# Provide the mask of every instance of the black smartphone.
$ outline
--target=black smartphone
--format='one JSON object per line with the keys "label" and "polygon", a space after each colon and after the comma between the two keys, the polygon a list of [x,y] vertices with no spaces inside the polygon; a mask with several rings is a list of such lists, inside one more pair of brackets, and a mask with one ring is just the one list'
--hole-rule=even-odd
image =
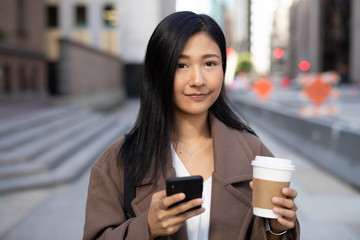
{"label": "black smartphone", "polygon": [[[183,202],[198,198],[202,198],[203,184],[203,177],[199,175],[193,175],[195,176],[183,177],[178,177],[168,178],[166,184],[166,192],[167,196],[170,196],[177,193],[184,193],[186,197],[185,198],[185,199],[170,206],[171,207],[172,207]],[[188,211],[198,208],[202,206],[198,206],[189,210]]]}

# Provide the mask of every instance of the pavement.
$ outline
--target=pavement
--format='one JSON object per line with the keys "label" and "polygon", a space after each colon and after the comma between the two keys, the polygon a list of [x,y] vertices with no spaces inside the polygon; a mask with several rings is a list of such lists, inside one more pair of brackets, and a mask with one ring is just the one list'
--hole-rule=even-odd
{"label": "pavement", "polygon": [[[55,184],[40,184],[46,187],[34,188],[29,188],[28,190],[16,191],[0,194],[0,239],[81,239],[87,190],[87,186],[89,177],[89,167],[83,171],[82,170],[76,180],[69,183],[62,181]],[[33,99],[27,103],[17,102],[11,101],[12,109],[10,112],[5,111],[7,107],[6,104],[0,104],[0,111],[4,113],[0,122],[0,127],[13,119],[26,118],[37,114],[43,111],[51,110],[53,106],[50,105],[46,107],[37,100]],[[139,105],[139,100],[129,99],[119,108],[103,113],[105,119],[115,119],[113,130],[117,125],[132,124],[135,120]],[[62,163],[62,172],[72,172],[75,167]],[[95,161],[98,156],[91,156],[90,161]],[[81,157],[73,162],[77,165]],[[89,148],[87,152],[93,151]],[[23,111],[25,107],[28,111]],[[86,165],[91,166],[91,162]]]}
{"label": "pavement", "polygon": [[[262,140],[277,157],[289,158],[293,160],[296,167],[291,186],[299,192],[295,203],[299,206],[298,215],[301,227],[301,239],[306,240],[324,239],[333,240],[337,239],[352,240],[360,239],[360,191],[327,171],[306,157],[300,152],[294,149],[265,130],[264,126],[252,124],[252,126]],[[35,239],[39,240],[46,239],[82,239],[87,190],[89,178],[89,168],[76,180],[71,183],[58,186],[10,193],[5,195],[0,195],[0,240]],[[132,107],[128,107],[119,115],[135,116],[137,112],[137,105],[132,102]]]}
{"label": "pavement", "polygon": [[56,100],[50,97],[37,97],[35,98],[31,96],[27,96],[23,95],[23,96],[0,98],[0,122],[16,117],[20,117],[21,116],[25,117],[32,114],[55,106],[56,104]]}

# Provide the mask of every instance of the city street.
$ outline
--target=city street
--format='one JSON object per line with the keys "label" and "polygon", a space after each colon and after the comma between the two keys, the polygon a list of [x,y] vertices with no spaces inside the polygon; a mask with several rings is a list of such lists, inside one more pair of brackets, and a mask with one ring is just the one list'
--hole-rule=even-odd
{"label": "city street", "polygon": [[[277,157],[288,158],[293,160],[296,168],[291,185],[299,193],[295,203],[299,206],[298,215],[301,226],[301,239],[306,240],[324,239],[331,240],[343,239],[348,240],[360,239],[360,189],[355,189],[343,181],[325,171],[293,149],[272,136],[258,126],[251,124],[261,138]],[[85,206],[89,174],[89,168],[82,176],[72,183],[55,187],[6,194],[0,196],[0,239],[5,240],[32,239],[40,240],[81,239],[83,229]],[[129,117],[136,114],[138,108],[134,107],[121,112]]]}
{"label": "city street", "polygon": [[[158,121],[152,119],[166,117],[156,115],[170,97],[200,101],[209,101],[221,82],[235,113],[252,128],[276,157],[291,159],[296,168],[290,186],[299,193],[295,201],[298,207],[297,217],[300,223],[301,240],[360,240],[360,0],[317,1],[301,0],[220,0],[177,0],[155,1],[97,0],[39,0],[25,1],[3,0],[1,4],[0,25],[0,240],[45,240],[82,239],[90,171],[92,165],[112,142],[127,133],[135,123],[140,104],[140,96],[150,96],[141,99],[143,106],[150,106],[149,128]],[[191,146],[188,152],[191,165],[192,154],[202,146],[195,147],[193,143],[200,143],[200,139],[179,124],[178,143]],[[173,79],[174,90],[183,88],[182,93],[169,95],[169,85]],[[197,159],[209,160],[206,149],[202,148]],[[215,104],[216,111],[224,118],[224,110]],[[199,131],[208,136],[208,128],[199,127]],[[153,101],[154,97],[160,99],[160,105]]]}

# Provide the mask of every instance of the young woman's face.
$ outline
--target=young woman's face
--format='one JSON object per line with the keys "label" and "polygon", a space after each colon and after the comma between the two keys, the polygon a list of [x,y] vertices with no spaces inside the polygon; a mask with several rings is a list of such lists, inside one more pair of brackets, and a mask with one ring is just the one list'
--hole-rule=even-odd
{"label": "young woman's face", "polygon": [[174,97],[175,111],[178,113],[195,115],[200,114],[207,114],[208,110],[218,97],[221,91],[223,80],[223,74],[221,53],[218,46],[206,32],[199,32],[190,37],[183,50],[178,60],[177,68],[175,73],[174,82]]}

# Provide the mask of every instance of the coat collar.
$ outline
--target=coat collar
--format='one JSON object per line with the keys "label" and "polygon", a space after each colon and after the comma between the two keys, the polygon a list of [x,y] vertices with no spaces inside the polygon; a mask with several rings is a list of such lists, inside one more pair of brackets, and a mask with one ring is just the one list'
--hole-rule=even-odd
{"label": "coat collar", "polygon": [[215,173],[223,178],[223,179],[227,184],[231,184],[239,181],[250,180],[252,176],[252,169],[249,163],[251,159],[254,159],[254,156],[246,141],[242,136],[242,135],[227,126],[218,119],[212,114],[209,115],[212,135],[213,137],[214,159]]}
{"label": "coat collar", "polygon": [[213,175],[210,220],[209,239],[245,239],[246,232],[252,216],[251,199],[251,191],[249,186],[249,182],[252,178],[252,168],[250,162],[254,156],[247,142],[243,136],[239,131],[232,129],[227,126],[214,116],[210,114],[211,129],[213,138],[214,158],[214,163],[215,169]]}
{"label": "coat collar", "polygon": [[[221,239],[223,235],[234,223],[239,230],[236,234],[245,238],[246,228],[238,228],[242,225],[247,226],[250,222],[252,214],[251,205],[251,191],[248,184],[252,177],[252,170],[250,162],[254,157],[253,153],[242,135],[227,126],[218,119],[210,112],[209,117],[213,139],[214,165],[215,169],[212,176],[212,197],[210,217],[211,219],[210,226],[209,239]],[[136,215],[146,212],[150,204],[152,193],[166,189],[166,178],[177,176],[172,164],[171,152],[169,150],[169,163],[166,176],[160,178],[156,187],[152,184],[144,185],[136,189],[136,197],[132,203],[132,206]],[[185,224],[171,239],[187,239]],[[233,187],[239,185],[241,187]]]}

